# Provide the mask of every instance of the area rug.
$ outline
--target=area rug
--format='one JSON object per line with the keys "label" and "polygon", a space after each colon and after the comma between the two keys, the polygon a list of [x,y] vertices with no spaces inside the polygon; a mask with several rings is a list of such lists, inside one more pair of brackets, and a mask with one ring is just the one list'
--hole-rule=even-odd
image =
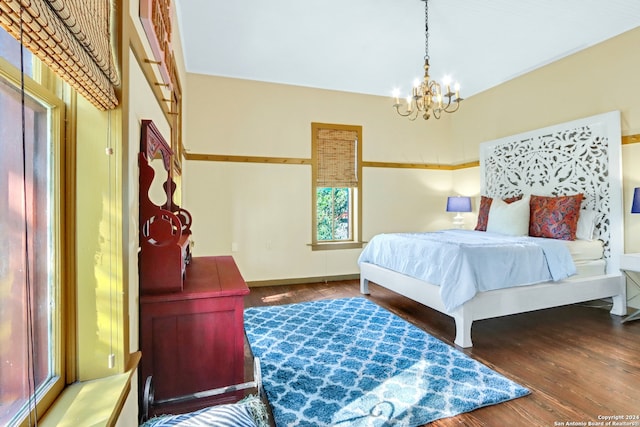
{"label": "area rug", "polygon": [[253,307],[245,309],[245,330],[254,355],[260,358],[263,383],[277,426],[417,426],[436,420],[527,395],[529,391],[363,297],[308,302],[278,306]]}

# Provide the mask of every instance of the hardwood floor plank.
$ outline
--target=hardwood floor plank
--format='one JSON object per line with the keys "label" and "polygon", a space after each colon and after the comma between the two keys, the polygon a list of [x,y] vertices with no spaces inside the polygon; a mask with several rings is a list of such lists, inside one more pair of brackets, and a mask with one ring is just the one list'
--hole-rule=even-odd
{"label": "hardwood floor plank", "polygon": [[[574,305],[474,322],[472,331],[475,346],[461,351],[531,390],[528,396],[435,422],[429,425],[436,427],[463,426],[553,426],[601,421],[598,416],[620,415],[627,416],[640,415],[640,320],[621,324],[620,318],[609,314],[608,310],[587,305]],[[245,306],[281,305],[316,300],[360,296],[358,280],[337,282],[251,288],[251,292],[245,299]],[[454,346],[455,326],[453,319],[449,317],[379,286],[370,284],[371,295],[367,298],[450,345]],[[251,357],[247,351],[247,373],[251,372]]]}

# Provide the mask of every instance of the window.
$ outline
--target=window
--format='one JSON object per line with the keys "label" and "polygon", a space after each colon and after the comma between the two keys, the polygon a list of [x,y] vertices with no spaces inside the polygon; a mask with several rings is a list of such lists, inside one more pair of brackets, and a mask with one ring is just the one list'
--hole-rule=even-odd
{"label": "window", "polygon": [[[0,29],[0,56],[20,70],[20,45],[11,35],[1,28]],[[28,76],[33,78],[32,54],[25,50],[24,73]]]}
{"label": "window", "polygon": [[[44,413],[45,407],[60,391],[64,384],[63,366],[62,289],[62,209],[62,142],[60,136],[64,110],[60,101],[30,78],[25,78],[24,115],[23,111],[19,71],[15,66],[15,39],[12,47],[5,32],[0,29],[0,205],[3,211],[0,222],[0,425],[17,425],[27,419],[37,400],[39,414]],[[25,66],[31,63],[31,55],[25,51]]]}
{"label": "window", "polygon": [[335,188],[333,187],[316,187],[316,194],[317,241],[344,241],[353,240],[352,235],[353,226],[351,217],[352,207],[353,192],[352,188],[346,187]]}
{"label": "window", "polygon": [[361,235],[360,231],[361,193],[361,162],[362,128],[358,126],[312,123],[312,155],[313,207],[313,227],[312,248],[317,249],[327,249],[360,247]]}

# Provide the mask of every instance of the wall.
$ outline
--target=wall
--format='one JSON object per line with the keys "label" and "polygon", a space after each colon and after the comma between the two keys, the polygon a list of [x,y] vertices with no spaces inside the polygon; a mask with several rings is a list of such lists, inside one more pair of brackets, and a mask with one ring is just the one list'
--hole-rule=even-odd
{"label": "wall", "polygon": [[79,95],[77,102],[76,135],[76,160],[77,276],[77,316],[80,320],[77,325],[78,359],[78,379],[82,381],[103,377],[118,372],[108,366],[109,353],[117,356],[116,362],[119,370],[123,368],[122,323],[122,265],[121,261],[122,253],[118,245],[121,225],[120,205],[121,183],[119,179],[116,154],[109,156],[105,150],[109,145],[119,152],[121,141],[115,130],[109,135],[108,124],[114,126],[120,116],[118,109],[108,113],[98,110]]}
{"label": "wall", "polygon": [[[184,146],[190,153],[297,158],[309,159],[311,155],[311,122],[363,125],[363,161],[449,163],[453,156],[452,149],[447,144],[448,120],[411,122],[396,115],[391,108],[392,100],[387,98],[192,74],[186,75],[185,131]],[[194,161],[185,161],[182,205],[193,214],[194,256],[233,254],[246,281],[313,278],[358,273],[356,261],[361,250],[311,251],[311,165]],[[452,171],[413,169],[365,168],[363,172],[363,240],[381,232],[437,229],[449,223],[441,214],[452,186]],[[232,245],[238,249],[232,253]]]}
{"label": "wall", "polygon": [[[137,319],[138,315],[138,280],[137,257],[139,244],[138,240],[139,212],[138,154],[140,149],[141,123],[143,119],[151,119],[163,135],[170,135],[170,128],[163,115],[162,111],[157,103],[133,54],[129,51],[130,69],[129,76],[131,86],[137,89],[131,93],[129,101],[129,129],[127,150],[129,159],[127,175],[129,179],[129,196],[127,202],[127,222],[131,238],[128,243],[129,265],[129,271],[130,317]],[[138,342],[137,325],[132,325],[130,340],[132,351],[138,349]],[[162,182],[153,187],[159,191],[153,193],[162,193]],[[155,200],[164,204],[166,200]],[[160,170],[156,176],[162,176]]]}
{"label": "wall", "polygon": [[[640,98],[637,93],[640,86],[640,56],[635,53],[640,42],[640,27],[609,40],[469,98],[459,112],[454,115],[451,127],[451,144],[465,149],[455,152],[460,156],[464,153],[479,153],[479,143],[526,131],[614,110],[621,111],[622,135],[640,134]],[[624,203],[625,253],[640,253],[640,215],[630,215],[633,189],[640,186],[640,169],[636,166],[640,161],[640,144],[627,144],[622,147],[623,164],[622,168]],[[457,187],[460,181],[469,177],[467,172],[457,171],[453,174]],[[637,294],[637,288],[629,284],[628,289],[630,296]],[[640,306],[640,298],[634,298],[629,305]],[[454,162],[467,161],[466,157],[455,157]]]}
{"label": "wall", "polygon": [[[191,153],[310,158],[310,125],[312,121],[363,125],[363,160],[368,161],[455,164],[478,160],[479,143],[508,135],[617,109],[622,112],[623,135],[640,133],[640,102],[630,89],[640,87],[640,56],[631,54],[640,41],[640,29],[636,29],[468,98],[458,112],[439,121],[408,121],[394,115],[389,98],[344,93],[191,74],[186,75],[185,146]],[[194,254],[201,255],[230,253],[233,242],[239,250],[232,253],[247,281],[325,276],[357,272],[358,250],[339,251],[335,253],[312,253],[306,245],[310,240],[310,166],[298,166],[187,161],[185,165],[184,204],[194,215]],[[445,197],[452,194],[475,196],[475,210],[480,189],[478,167],[452,171],[365,168],[363,174],[363,239],[385,231],[432,230],[450,226],[450,219],[444,212]],[[640,175],[629,167],[640,156],[640,147],[636,144],[623,146],[624,211],[628,213],[632,189],[640,184]],[[640,252],[640,240],[634,239],[640,227],[640,219],[625,213],[626,252]],[[475,224],[476,214],[465,214],[467,227]]]}
{"label": "wall", "polygon": [[[127,48],[123,55],[123,103],[127,113],[123,123],[122,168],[121,173],[123,177],[123,201],[124,205],[122,223],[123,230],[124,264],[125,268],[123,273],[127,291],[129,328],[127,332],[129,349],[133,352],[139,350],[139,326],[138,322],[139,306],[138,266],[139,184],[138,156],[140,145],[141,120],[151,119],[169,143],[171,136],[171,127],[163,111],[168,105],[158,102],[152,89],[153,81],[149,82],[143,71],[142,66],[150,67],[148,63],[144,63],[144,59],[151,58],[151,51],[138,15],[139,7],[139,0],[123,1],[125,13],[123,27],[124,39],[139,38],[143,51],[135,52],[128,42],[123,43]],[[116,425],[124,427],[137,425],[138,411],[138,381],[136,372],[131,382],[131,388]],[[180,74],[184,69],[177,23],[175,19],[173,29],[173,43],[174,53]],[[155,81],[160,81],[160,75],[156,72]],[[154,193],[153,197],[157,196],[158,191]]]}

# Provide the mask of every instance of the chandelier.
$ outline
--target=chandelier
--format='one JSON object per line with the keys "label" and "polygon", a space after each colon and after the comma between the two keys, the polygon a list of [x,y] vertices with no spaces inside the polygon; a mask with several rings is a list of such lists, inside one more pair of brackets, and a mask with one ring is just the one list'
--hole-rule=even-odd
{"label": "chandelier", "polygon": [[414,83],[411,95],[407,96],[406,102],[400,103],[399,90],[395,89],[393,95],[395,102],[393,106],[398,114],[413,121],[421,114],[423,119],[427,120],[432,116],[439,120],[443,112],[448,113],[452,113],[458,110],[461,99],[459,92],[460,86],[456,83],[451,91],[451,77],[445,77],[442,85],[436,81],[430,79],[429,72],[429,53],[428,44],[429,40],[428,27],[428,0],[420,0],[425,2],[425,36],[424,77],[421,83],[417,78]]}

